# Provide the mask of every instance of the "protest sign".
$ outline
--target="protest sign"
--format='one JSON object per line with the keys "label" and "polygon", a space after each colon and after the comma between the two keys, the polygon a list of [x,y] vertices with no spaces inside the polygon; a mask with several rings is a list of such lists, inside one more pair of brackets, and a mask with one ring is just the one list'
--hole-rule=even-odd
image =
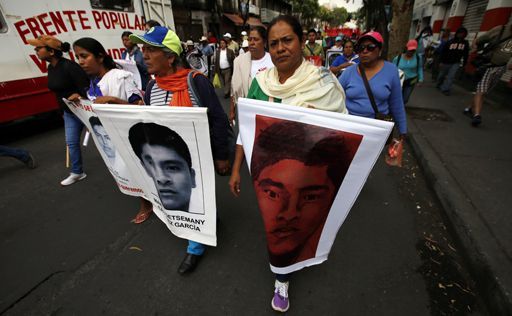
{"label": "protest sign", "polygon": [[99,152],[105,163],[108,169],[114,178],[121,192],[134,196],[139,196],[143,193],[137,181],[132,176],[123,159],[119,154],[114,144],[98,116],[93,110],[91,101],[83,99],[76,102],[71,102],[64,98],[63,100],[71,111],[78,117],[90,132]]}
{"label": "protest sign", "polygon": [[150,106],[101,105],[93,104],[93,110],[99,116],[118,151],[125,161],[128,168],[142,188],[143,197],[152,203],[154,212],[176,236],[212,246],[216,246],[216,213],[214,168],[211,150],[209,128],[206,108],[193,108],[158,106]]}
{"label": "protest sign", "polygon": [[338,231],[359,194],[391,131],[393,123],[324,111],[268,102],[239,98],[238,103],[238,113],[241,139],[264,223],[269,253],[271,270],[275,273],[284,274],[299,270],[307,266],[318,264],[326,260]]}

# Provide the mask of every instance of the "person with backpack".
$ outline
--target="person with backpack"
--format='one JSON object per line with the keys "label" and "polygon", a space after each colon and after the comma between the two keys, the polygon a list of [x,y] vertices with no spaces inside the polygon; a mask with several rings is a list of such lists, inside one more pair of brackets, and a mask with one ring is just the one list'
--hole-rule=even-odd
{"label": "person with backpack", "polygon": [[[173,31],[163,27],[155,27],[143,35],[131,34],[130,39],[133,43],[143,44],[143,55],[149,71],[156,78],[148,83],[144,97],[144,104],[153,106],[208,107],[207,111],[210,133],[211,147],[216,171],[221,175],[225,175],[230,171],[228,134],[230,128],[227,117],[217,97],[213,86],[208,78],[199,72],[192,70],[186,61],[180,39]],[[189,240],[186,255],[178,268],[178,274],[192,273],[206,249],[206,245]]]}
{"label": "person with backpack", "polygon": [[417,40],[412,39],[407,42],[406,49],[405,53],[400,54],[393,59],[393,63],[397,66],[397,68],[403,71],[405,76],[404,81],[402,88],[402,94],[404,105],[408,103],[409,98],[413,91],[416,84],[422,83],[424,78],[422,61],[420,57],[416,52],[418,45]]}
{"label": "person with backpack", "polygon": [[474,43],[478,46],[488,43],[481,53],[479,58],[486,69],[481,79],[478,83],[476,89],[476,93],[474,97],[472,106],[464,109],[464,113],[472,118],[471,124],[476,127],[482,123],[481,112],[485,96],[498,82],[507,69],[512,69],[512,24],[495,27],[476,39]]}
{"label": "person with backpack", "polygon": [[[303,50],[303,54],[306,60],[312,63],[317,66],[323,65],[324,58],[325,58],[323,49],[322,44],[318,44],[316,41],[317,37],[317,32],[313,29],[309,29],[307,37],[308,41],[305,44]],[[322,43],[321,39],[319,43]]]}

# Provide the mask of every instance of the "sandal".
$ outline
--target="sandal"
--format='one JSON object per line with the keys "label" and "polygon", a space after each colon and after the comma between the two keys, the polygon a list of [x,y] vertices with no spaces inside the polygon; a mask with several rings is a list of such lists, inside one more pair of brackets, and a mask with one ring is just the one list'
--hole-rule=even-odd
{"label": "sandal", "polygon": [[148,219],[152,213],[153,212],[152,208],[148,209],[140,209],[135,218],[130,221],[133,223],[138,224],[142,223]]}

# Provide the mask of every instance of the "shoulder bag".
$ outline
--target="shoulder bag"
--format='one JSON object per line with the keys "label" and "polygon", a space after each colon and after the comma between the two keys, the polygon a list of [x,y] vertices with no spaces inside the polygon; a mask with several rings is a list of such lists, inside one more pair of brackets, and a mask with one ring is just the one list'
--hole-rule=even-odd
{"label": "shoulder bag", "polygon": [[[394,121],[393,117],[389,114],[384,114],[379,112],[378,108],[376,103],[370,86],[366,76],[365,71],[361,64],[360,63],[358,67],[366,89],[371,105],[375,113],[375,119],[383,120],[385,121],[394,122]],[[392,130],[387,141],[386,140],[386,145],[391,143],[392,138],[393,134],[393,130]]]}

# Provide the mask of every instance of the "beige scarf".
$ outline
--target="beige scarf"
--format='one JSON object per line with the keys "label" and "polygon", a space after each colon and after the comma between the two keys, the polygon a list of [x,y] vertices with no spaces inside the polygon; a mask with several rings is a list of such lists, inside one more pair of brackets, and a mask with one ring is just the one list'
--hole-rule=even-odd
{"label": "beige scarf", "polygon": [[343,89],[333,74],[327,69],[323,67],[317,67],[308,62],[303,60],[302,64],[297,68],[293,75],[282,84],[279,81],[278,71],[276,67],[269,69],[258,74],[256,78],[260,87],[264,93],[270,97],[282,99],[282,103],[298,106],[318,109],[335,112],[347,113],[345,105],[345,94]]}

